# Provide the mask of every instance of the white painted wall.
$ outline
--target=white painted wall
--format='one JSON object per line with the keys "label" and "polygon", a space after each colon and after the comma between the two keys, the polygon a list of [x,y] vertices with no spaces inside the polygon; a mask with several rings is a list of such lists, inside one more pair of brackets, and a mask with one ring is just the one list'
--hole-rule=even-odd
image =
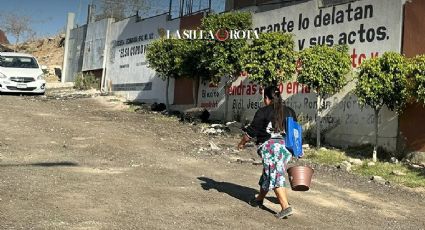
{"label": "white painted wall", "polygon": [[[110,29],[108,41],[109,41],[108,58],[106,65],[106,75],[105,77],[107,86],[112,86],[112,91],[125,97],[129,100],[136,100],[150,103],[155,102],[165,102],[165,98],[166,82],[160,79],[155,71],[148,67],[145,56],[146,46],[155,39],[159,38],[158,29],[162,28],[173,31],[178,29],[180,25],[179,18],[168,22],[166,14],[138,21],[135,16],[112,24]],[[170,104],[173,103],[174,95],[174,80],[170,80],[169,97]]]}
{"label": "white painted wall", "polygon": [[[402,22],[402,0],[367,0],[358,1],[333,7],[319,9],[317,2],[313,1],[260,13],[253,14],[253,20],[254,28],[267,30],[274,29],[274,24],[281,24],[284,17],[286,22],[293,21],[293,30],[290,32],[294,33],[297,50],[302,43],[306,48],[316,39],[328,36],[328,42],[333,37],[334,44],[337,44],[343,33],[351,35],[353,43],[349,45],[352,56],[353,67],[357,67],[361,61],[372,56],[381,55],[386,51],[393,51],[400,52],[401,48]],[[361,108],[357,102],[357,98],[349,92],[355,87],[352,81],[341,93],[331,96],[325,103],[326,109],[323,114],[322,127],[326,132],[326,141],[334,145],[340,146],[353,145],[364,143],[373,143],[374,134],[373,121],[373,110],[369,108]],[[230,97],[227,120],[232,120],[239,116],[243,119],[251,120],[262,101],[260,86],[245,77],[239,77],[233,84],[234,93]],[[316,98],[314,93],[310,93],[294,80],[281,85],[282,95],[286,100],[287,104],[303,117],[306,127],[313,125],[315,120],[315,112]],[[222,119],[224,114],[224,85],[223,81],[218,87],[211,87],[207,84],[201,82],[199,93],[199,105],[209,109],[213,119]],[[396,150],[396,140],[398,128],[398,122],[397,115],[393,112],[383,109],[380,114],[379,121],[379,144],[392,151]],[[372,17],[349,21],[346,14],[342,23],[318,27],[314,27],[314,20],[322,11],[322,23],[324,14],[341,11],[346,13],[350,5],[354,12],[360,12],[360,9],[373,9]],[[303,29],[298,27],[300,15],[310,21],[310,27]],[[364,41],[360,41],[359,31],[362,26],[365,30]],[[380,39],[372,39],[372,33],[376,33],[379,28],[381,34]]]}

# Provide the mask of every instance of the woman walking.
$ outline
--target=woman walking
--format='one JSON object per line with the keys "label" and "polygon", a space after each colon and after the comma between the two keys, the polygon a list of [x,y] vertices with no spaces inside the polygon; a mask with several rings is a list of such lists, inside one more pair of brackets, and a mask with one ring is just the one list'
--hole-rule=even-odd
{"label": "woman walking", "polygon": [[291,160],[292,155],[285,147],[284,139],[286,127],[285,123],[287,117],[292,117],[296,120],[295,112],[291,108],[284,105],[278,87],[270,86],[265,88],[263,97],[265,106],[259,109],[256,113],[250,125],[243,131],[246,131],[237,147],[240,149],[244,148],[245,144],[256,137],[256,143],[258,147],[258,154],[262,157],[263,169],[259,182],[260,188],[260,192],[258,196],[250,201],[250,205],[257,207],[263,205],[263,201],[268,191],[272,190],[274,191],[281,206],[282,210],[275,215],[279,219],[292,215],[292,209],[289,205],[285,186],[286,184],[285,175],[287,163]]}

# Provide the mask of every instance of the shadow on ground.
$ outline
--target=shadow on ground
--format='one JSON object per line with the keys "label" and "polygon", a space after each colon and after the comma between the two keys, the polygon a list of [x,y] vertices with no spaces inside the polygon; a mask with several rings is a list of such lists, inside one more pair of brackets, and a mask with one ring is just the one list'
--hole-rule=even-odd
{"label": "shadow on ground", "polygon": [[0,167],[73,167],[78,166],[78,164],[73,162],[64,161],[62,162],[41,162],[25,164],[0,164]]}
{"label": "shadow on ground", "polygon": [[[249,200],[253,199],[258,192],[258,190],[244,186],[238,185],[233,183],[225,182],[220,182],[216,181],[213,179],[205,177],[198,177],[199,180],[204,181],[201,185],[204,190],[208,190],[213,189],[217,190],[219,192],[225,193],[232,197],[233,197],[248,204]],[[261,206],[261,210],[262,209],[271,213],[275,214],[276,213],[272,210],[264,206]],[[272,201],[276,201],[278,200],[274,200]]]}

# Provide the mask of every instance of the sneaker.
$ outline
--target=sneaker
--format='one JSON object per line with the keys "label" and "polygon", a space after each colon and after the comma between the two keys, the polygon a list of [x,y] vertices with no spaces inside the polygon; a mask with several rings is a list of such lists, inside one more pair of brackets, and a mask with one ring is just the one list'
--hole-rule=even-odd
{"label": "sneaker", "polygon": [[276,214],[275,215],[276,218],[281,219],[285,218],[292,215],[293,213],[292,209],[293,208],[289,207],[285,209]]}
{"label": "sneaker", "polygon": [[255,198],[251,199],[248,203],[253,207],[258,207],[263,206],[263,200],[260,201]]}

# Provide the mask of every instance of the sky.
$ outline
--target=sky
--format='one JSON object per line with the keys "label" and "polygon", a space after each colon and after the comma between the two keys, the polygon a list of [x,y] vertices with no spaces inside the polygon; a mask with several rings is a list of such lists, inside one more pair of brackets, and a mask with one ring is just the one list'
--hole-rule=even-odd
{"label": "sky", "polygon": [[[64,30],[65,28],[68,12],[72,12],[75,13],[75,23],[78,25],[86,25],[88,4],[92,2],[95,4],[100,0],[0,0],[0,15],[9,12],[13,12],[17,14],[29,15],[33,19],[31,26],[36,33],[36,37],[47,37],[55,35]],[[169,4],[169,0],[148,0],[150,5],[151,10],[147,14],[147,16],[153,16],[168,11]],[[224,0],[212,0],[213,8],[216,12],[220,12],[224,10]],[[193,0],[193,11],[208,5],[208,0]],[[173,0],[173,13],[174,15],[178,13],[179,0]],[[15,43],[15,38],[11,35],[7,34],[8,38],[11,43]],[[109,0],[112,1],[121,1],[119,0]]]}
{"label": "sky", "polygon": [[[1,5],[0,14],[11,12],[18,14],[28,15],[32,20],[31,26],[34,31],[36,31],[38,37],[46,37],[54,35],[58,33],[65,28],[68,12],[72,12],[76,13],[76,20],[80,24],[86,21],[87,7],[89,0],[0,0]],[[15,40],[12,35],[7,34],[8,38],[12,44]]]}

